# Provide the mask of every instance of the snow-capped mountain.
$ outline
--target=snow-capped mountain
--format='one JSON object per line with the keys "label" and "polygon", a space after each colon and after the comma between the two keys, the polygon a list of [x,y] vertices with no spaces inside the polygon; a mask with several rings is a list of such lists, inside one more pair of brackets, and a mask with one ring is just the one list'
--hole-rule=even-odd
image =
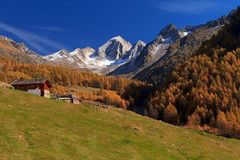
{"label": "snow-capped mountain", "polygon": [[78,48],[74,50],[75,51],[69,53],[70,57],[70,61],[72,61],[78,63],[79,66],[84,65],[91,59],[89,58],[91,54],[95,52],[95,50],[93,48],[87,47],[82,49]]}
{"label": "snow-capped mountain", "polygon": [[113,37],[101,46],[95,51],[95,50],[91,48],[77,49],[70,53],[65,50],[62,50],[50,55],[43,58],[54,63],[67,65],[72,66],[76,68],[86,68],[98,73],[107,74],[111,72],[116,69],[116,75],[121,74],[127,74],[130,72],[137,70],[143,66],[152,64],[156,60],[157,60],[167,52],[167,48],[173,43],[174,43],[179,39],[183,38],[191,32],[185,29],[178,30],[174,25],[170,24],[163,28],[156,38],[150,43],[146,45],[143,41],[139,41],[132,46],[130,42],[127,41],[120,36]]}
{"label": "snow-capped mountain", "polygon": [[123,57],[132,47],[131,43],[125,40],[120,36],[116,36],[118,37],[115,37],[106,42],[105,44],[98,48],[98,49],[94,54],[93,56],[98,57],[98,59],[108,59],[110,61],[115,61]]}
{"label": "snow-capped mountain", "polygon": [[71,52],[69,52],[66,50],[61,50],[57,52],[43,57],[43,58],[52,63],[58,64],[62,64],[70,66],[76,68],[86,68],[86,66],[90,60],[90,55],[94,53],[96,51],[92,48],[88,47],[84,48],[81,48],[83,49],[78,48]]}
{"label": "snow-capped mountain", "polygon": [[160,57],[164,56],[167,52],[167,50],[171,44],[175,43],[179,39],[183,38],[189,34],[189,31],[182,29],[181,30],[177,29],[177,27],[171,24],[170,24],[163,28],[154,40],[148,44],[143,47],[136,57],[137,58],[132,59],[127,63],[121,66],[109,74],[112,75],[118,75],[127,74],[132,73],[130,74],[135,74],[143,69],[157,61]]}
{"label": "snow-capped mountain", "polygon": [[132,48],[124,55],[122,59],[126,59],[131,60],[139,55],[142,50],[146,45],[146,43],[140,40],[135,44],[134,44]]}
{"label": "snow-capped mountain", "polygon": [[71,52],[69,52],[65,50],[61,50],[57,52],[43,57],[45,59],[50,62],[58,64],[62,64],[72,66],[76,68],[86,68],[98,73],[106,73],[126,63],[138,55],[142,50],[146,44],[142,41],[138,41],[134,46],[130,45],[132,44],[119,36],[112,38],[105,43],[95,51],[94,49],[89,47],[81,49],[77,49]]}
{"label": "snow-capped mountain", "polygon": [[82,49],[78,48],[74,50],[75,51],[68,53],[72,56],[74,56],[78,57],[78,58],[83,60],[83,61],[87,60],[92,53],[96,51],[92,48],[88,47]]}
{"label": "snow-capped mountain", "polygon": [[67,50],[61,50],[57,52],[50,55],[44,56],[43,58],[48,60],[51,61],[62,60],[60,59],[65,58],[70,57],[70,56]]}

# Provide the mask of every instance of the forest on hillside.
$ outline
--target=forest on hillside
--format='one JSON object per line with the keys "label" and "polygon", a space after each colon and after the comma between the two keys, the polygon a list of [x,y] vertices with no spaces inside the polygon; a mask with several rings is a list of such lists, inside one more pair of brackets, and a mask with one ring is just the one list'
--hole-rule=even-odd
{"label": "forest on hillside", "polygon": [[81,93],[75,92],[76,95],[83,99],[96,101],[115,106],[123,108],[131,108],[138,103],[141,98],[142,94],[142,90],[148,90],[151,86],[145,83],[139,81],[118,77],[110,77],[99,75],[89,72],[78,69],[64,68],[66,67],[51,65],[45,65],[30,63],[24,63],[11,59],[4,57],[0,57],[0,81],[10,83],[17,79],[48,78],[53,85],[51,92],[55,94],[65,94],[72,91],[69,91],[68,87],[80,86],[89,87],[99,88],[101,90],[93,94],[85,93]]}
{"label": "forest on hillside", "polygon": [[240,8],[232,15],[230,22],[224,26],[222,30],[216,35],[209,40],[203,43],[196,55],[178,66],[174,69],[167,79],[164,86],[161,86],[152,96],[147,107],[147,115],[154,118],[177,125],[185,126],[189,128],[205,131],[228,137],[240,138]]}

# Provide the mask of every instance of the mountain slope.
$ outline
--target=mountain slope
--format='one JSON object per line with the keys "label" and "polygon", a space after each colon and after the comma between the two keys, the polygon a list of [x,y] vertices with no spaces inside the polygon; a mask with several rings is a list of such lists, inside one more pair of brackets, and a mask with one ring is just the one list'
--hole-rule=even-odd
{"label": "mountain slope", "polygon": [[147,44],[138,57],[114,70],[108,75],[121,75],[126,74],[127,77],[143,80],[153,84],[157,85],[162,82],[162,78],[172,70],[177,63],[181,63],[196,51],[200,46],[202,42],[210,38],[220,30],[223,25],[227,22],[227,17],[222,17],[215,21],[211,21],[203,25],[195,26],[188,26],[184,28],[179,29],[175,26],[171,24],[162,29],[158,35],[151,43]]}
{"label": "mountain slope", "polygon": [[219,137],[176,127],[144,117],[139,116],[133,113],[127,111],[115,109],[98,109],[90,107],[67,104],[34,96],[19,91],[0,89],[0,114],[1,118],[0,125],[1,129],[0,134],[0,155],[1,159],[16,159],[20,160],[37,159],[101,159],[99,160],[116,159],[123,160],[127,159],[140,160],[147,159],[151,160],[176,159],[196,159],[223,160],[228,159],[237,160],[240,156],[240,141],[236,140]]}
{"label": "mountain slope", "polygon": [[9,58],[17,60],[21,62],[34,63],[40,63],[44,62],[44,61],[41,56],[27,48],[23,43],[18,43],[6,37],[2,36],[0,36],[0,56],[3,57]]}
{"label": "mountain slope", "polygon": [[232,137],[240,139],[240,42],[240,9],[238,9],[230,18],[228,23],[213,37],[205,42],[202,45],[195,55],[193,55],[183,63],[176,67],[166,78],[165,83],[162,84],[154,94],[149,101],[147,108],[149,116],[174,124],[188,127],[209,132],[228,137]]}
{"label": "mountain slope", "polygon": [[162,84],[163,81],[166,76],[173,70],[176,65],[180,64],[196,53],[196,52],[199,48],[203,42],[209,39],[214,35],[218,33],[219,30],[223,27],[225,23],[227,23],[231,14],[230,14],[226,17],[222,17],[217,20],[208,22],[208,23],[194,27],[186,27],[185,30],[188,30],[189,34],[185,37],[177,40],[176,43],[171,44],[167,50],[165,55],[159,58],[156,62],[149,66],[145,68],[144,69],[133,76],[136,79],[146,81],[153,84],[157,86]]}

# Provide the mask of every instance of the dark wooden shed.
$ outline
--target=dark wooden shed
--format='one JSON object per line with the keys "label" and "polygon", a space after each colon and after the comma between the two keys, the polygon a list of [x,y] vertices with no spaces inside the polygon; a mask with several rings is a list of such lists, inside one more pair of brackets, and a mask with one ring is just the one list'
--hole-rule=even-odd
{"label": "dark wooden shed", "polygon": [[47,79],[32,79],[28,80],[24,79],[20,79],[16,80],[11,84],[15,89],[20,90],[37,95],[42,96],[48,98],[50,98],[50,89],[52,86],[49,80]]}

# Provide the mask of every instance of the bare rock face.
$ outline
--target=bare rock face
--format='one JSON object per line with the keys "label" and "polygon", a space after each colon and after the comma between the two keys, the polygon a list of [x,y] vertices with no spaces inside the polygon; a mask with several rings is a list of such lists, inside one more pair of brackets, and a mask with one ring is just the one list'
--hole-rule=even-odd
{"label": "bare rock face", "polygon": [[146,45],[146,43],[140,40],[138,42],[134,44],[132,48],[124,55],[122,59],[126,59],[131,60],[138,56]]}
{"label": "bare rock face", "polygon": [[93,54],[100,59],[107,59],[111,61],[114,61],[119,59],[123,57],[132,47],[132,45],[121,37],[120,36],[116,36],[118,37],[115,37],[106,42],[103,46],[99,47],[97,51]]}

